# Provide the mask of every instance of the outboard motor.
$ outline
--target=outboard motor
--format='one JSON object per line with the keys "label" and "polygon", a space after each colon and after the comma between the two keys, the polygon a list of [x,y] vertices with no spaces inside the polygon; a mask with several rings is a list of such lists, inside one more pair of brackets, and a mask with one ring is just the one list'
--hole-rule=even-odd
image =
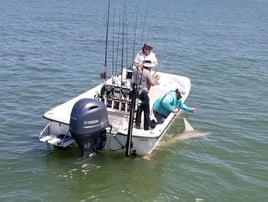
{"label": "outboard motor", "polygon": [[98,101],[94,99],[85,98],[76,102],[72,109],[70,121],[70,128],[69,130],[81,149],[84,157],[90,157],[94,155],[97,149],[101,149],[105,146],[106,140],[106,129],[109,125],[107,109],[103,102]]}

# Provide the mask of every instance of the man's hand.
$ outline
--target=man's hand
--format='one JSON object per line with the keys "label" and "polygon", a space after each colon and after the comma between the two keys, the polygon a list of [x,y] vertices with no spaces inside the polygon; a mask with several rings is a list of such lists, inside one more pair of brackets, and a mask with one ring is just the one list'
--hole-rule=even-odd
{"label": "man's hand", "polygon": [[191,111],[193,113],[197,112],[196,111],[196,108],[192,108]]}

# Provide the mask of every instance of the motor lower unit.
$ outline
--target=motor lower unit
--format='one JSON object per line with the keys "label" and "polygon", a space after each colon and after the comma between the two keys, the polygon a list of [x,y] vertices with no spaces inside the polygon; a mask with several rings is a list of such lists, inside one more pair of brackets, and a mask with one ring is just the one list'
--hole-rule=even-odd
{"label": "motor lower unit", "polygon": [[72,110],[70,120],[70,126],[69,130],[81,149],[83,157],[88,157],[93,156],[98,149],[102,149],[105,145],[106,141],[106,129],[109,125],[108,114],[107,109],[103,102],[93,99],[88,98],[84,98],[76,102]]}

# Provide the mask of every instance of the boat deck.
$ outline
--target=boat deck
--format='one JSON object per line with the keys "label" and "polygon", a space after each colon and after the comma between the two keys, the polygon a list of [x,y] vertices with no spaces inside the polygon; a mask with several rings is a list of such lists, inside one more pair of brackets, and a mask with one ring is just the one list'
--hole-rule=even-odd
{"label": "boat deck", "polygon": [[[190,92],[191,84],[189,78],[183,76],[175,75],[159,72],[158,73],[160,77],[160,78],[155,86],[152,86],[149,92],[150,102],[150,106],[152,107],[155,100],[163,95],[167,92],[171,90],[175,90],[176,88],[180,86],[184,89],[186,93],[183,99],[185,102],[185,100],[188,96]],[[83,98],[93,98],[97,95],[96,94],[100,93],[100,90],[103,85],[104,84],[101,84],[97,86],[68,101],[60,105],[59,105],[48,111],[43,115],[44,118],[58,122],[66,124],[69,124],[71,111],[75,103],[79,100]],[[111,79],[107,81],[106,82],[107,84],[112,83]]]}

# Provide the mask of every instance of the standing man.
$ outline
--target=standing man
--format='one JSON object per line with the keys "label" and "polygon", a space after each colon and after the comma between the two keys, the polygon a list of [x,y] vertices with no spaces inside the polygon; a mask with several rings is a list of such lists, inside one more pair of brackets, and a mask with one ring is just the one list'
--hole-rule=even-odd
{"label": "standing man", "polygon": [[150,122],[150,102],[148,94],[151,86],[157,85],[156,84],[157,80],[157,76],[155,73],[151,75],[151,69],[153,65],[153,64],[149,62],[145,62],[141,68],[135,68],[134,71],[133,75],[133,79],[136,84],[139,92],[138,94],[138,98],[142,101],[141,105],[138,110],[136,120],[136,127],[139,128],[140,126],[140,117],[143,110],[144,113],[144,130],[149,130]]}
{"label": "standing man", "polygon": [[133,69],[138,68],[143,66],[144,61],[150,61],[151,63],[151,67],[154,67],[158,65],[158,61],[154,52],[152,52],[153,47],[149,44],[144,44],[143,48],[138,52],[134,60],[133,65]]}

